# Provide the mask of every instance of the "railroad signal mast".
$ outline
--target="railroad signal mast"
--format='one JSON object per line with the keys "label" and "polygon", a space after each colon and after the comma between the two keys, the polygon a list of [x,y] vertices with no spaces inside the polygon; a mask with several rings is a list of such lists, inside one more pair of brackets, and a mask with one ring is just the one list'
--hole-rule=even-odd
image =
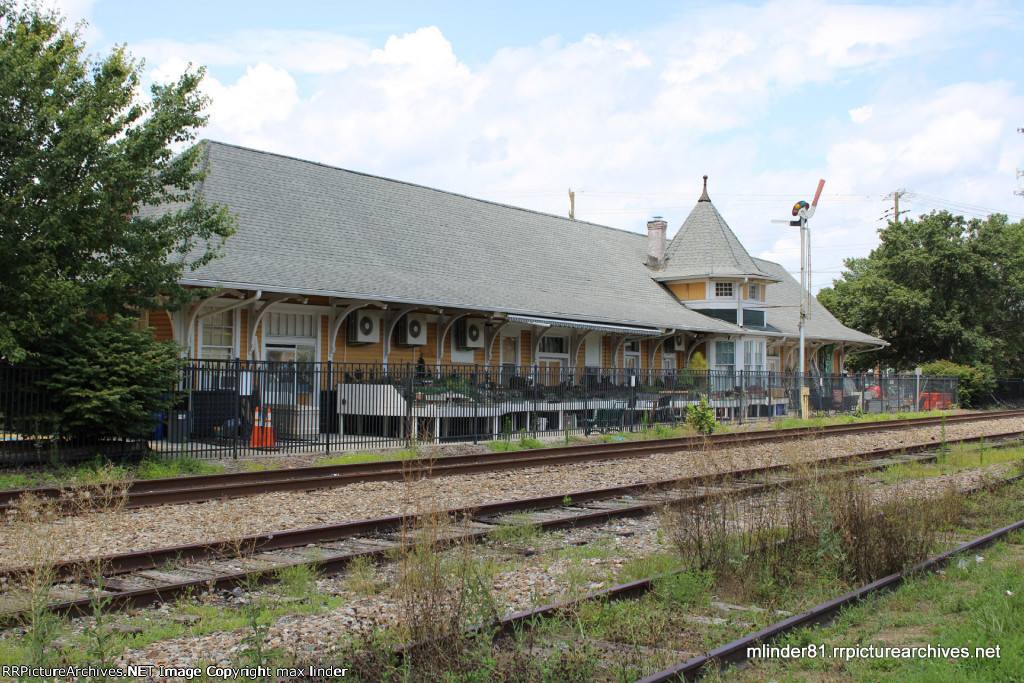
{"label": "railroad signal mast", "polygon": [[811,258],[809,220],[814,214],[826,180],[820,179],[813,200],[810,204],[802,200],[797,202],[792,209],[792,214],[797,220],[773,220],[772,224],[787,224],[791,226],[800,228],[801,256],[801,297],[799,321],[799,361],[798,376],[802,387],[805,368],[805,327],[810,307],[809,303],[811,274]]}

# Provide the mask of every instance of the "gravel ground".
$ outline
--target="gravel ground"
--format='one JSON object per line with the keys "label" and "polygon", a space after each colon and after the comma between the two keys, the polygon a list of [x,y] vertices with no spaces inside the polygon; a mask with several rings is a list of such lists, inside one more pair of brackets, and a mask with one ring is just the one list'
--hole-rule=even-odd
{"label": "gravel ground", "polygon": [[[608,587],[618,581],[600,581],[639,558],[673,549],[657,515],[637,520],[620,520],[599,527],[547,534],[514,545],[518,552],[493,541],[475,551],[477,561],[494,563],[502,569],[493,574],[491,587],[501,614],[528,609]],[[380,594],[368,596],[353,592],[350,581],[342,576],[316,581],[319,592],[346,598],[343,607],[315,615],[289,614],[274,620],[264,641],[265,646],[290,652],[300,661],[321,661],[336,649],[339,639],[368,632],[396,622],[403,610],[401,599],[384,588]],[[120,655],[118,664],[159,664],[175,666],[194,666],[198,664],[233,665],[247,646],[245,629],[163,640]],[[890,495],[897,489],[904,495],[927,495],[946,492],[952,487],[968,488],[1005,474],[1010,467],[1004,464],[894,485],[877,485],[878,496]],[[396,586],[396,567],[374,568],[372,582],[379,587]],[[582,556],[563,549],[576,546],[584,550]],[[742,622],[743,614],[725,616]],[[225,600],[228,605],[248,598]],[[596,547],[601,552],[585,553]]]}
{"label": "gravel ground", "polygon": [[[634,458],[404,482],[372,482],[319,491],[274,493],[239,499],[134,510],[111,510],[31,522],[8,520],[0,538],[0,566],[15,566],[88,555],[120,553],[387,516],[576,491],[700,474],[739,467],[784,463],[807,458],[818,458],[940,439],[940,427],[821,438],[810,441],[762,444],[718,450],[677,452]],[[945,435],[950,439],[1024,429],[1024,418],[1007,419],[947,426]]]}

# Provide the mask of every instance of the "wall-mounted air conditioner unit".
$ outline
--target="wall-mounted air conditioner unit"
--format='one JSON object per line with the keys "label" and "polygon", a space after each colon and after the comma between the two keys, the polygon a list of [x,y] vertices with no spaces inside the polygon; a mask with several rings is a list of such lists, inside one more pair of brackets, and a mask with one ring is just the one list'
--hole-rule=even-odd
{"label": "wall-mounted air conditioner unit", "polygon": [[466,318],[456,322],[455,340],[458,348],[463,350],[474,349],[482,349],[484,346],[484,320],[477,318]]}
{"label": "wall-mounted air conditioner unit", "polygon": [[427,329],[426,316],[421,314],[407,314],[398,322],[396,343],[400,346],[424,346],[427,342]]}
{"label": "wall-mounted air conditioner unit", "polygon": [[369,310],[358,310],[353,312],[347,321],[347,339],[350,344],[371,344],[380,342],[381,312]]}
{"label": "wall-mounted air conditioner unit", "polygon": [[682,334],[677,334],[666,339],[664,343],[664,353],[672,353],[681,352],[685,347],[685,336]]}

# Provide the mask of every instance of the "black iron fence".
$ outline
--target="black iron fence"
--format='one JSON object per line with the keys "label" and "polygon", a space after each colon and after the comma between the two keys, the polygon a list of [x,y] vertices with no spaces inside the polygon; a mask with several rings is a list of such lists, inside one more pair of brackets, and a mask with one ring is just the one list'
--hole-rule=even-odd
{"label": "black iron fence", "polygon": [[1014,378],[996,378],[995,385],[987,399],[982,398],[981,402],[987,405],[998,407],[1020,407],[1024,406],[1024,379]]}
{"label": "black iron fence", "polygon": [[[146,435],[149,448],[164,454],[208,458],[231,458],[263,452],[326,453],[437,442],[518,439],[523,435],[585,434],[594,431],[634,430],[656,424],[671,424],[684,420],[687,410],[705,400],[719,421],[778,420],[801,415],[801,379],[794,374],[773,372],[644,370],[629,368],[502,367],[408,364],[399,365],[278,362],[201,361],[188,363],[176,392],[177,402],[168,413],[155,415]],[[948,408],[957,402],[956,378],[882,374],[804,376],[808,411],[815,414],[890,412]],[[30,386],[39,381],[38,370],[0,367],[0,426],[3,430],[1,460],[26,460],[64,448],[74,458],[80,446],[63,441],[52,407]],[[123,440],[102,444],[110,453],[125,448]]]}

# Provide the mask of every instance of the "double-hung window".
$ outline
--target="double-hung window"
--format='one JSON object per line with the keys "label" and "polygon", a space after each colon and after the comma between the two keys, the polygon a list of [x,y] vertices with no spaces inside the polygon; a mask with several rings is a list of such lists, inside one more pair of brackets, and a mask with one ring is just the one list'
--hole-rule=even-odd
{"label": "double-hung window", "polygon": [[202,335],[200,357],[204,359],[229,360],[234,357],[234,310],[214,313],[202,319]]}
{"label": "double-hung window", "polygon": [[761,371],[763,368],[763,342],[759,340],[748,340],[744,342],[744,370],[749,371]]}
{"label": "double-hung window", "polygon": [[735,344],[731,341],[717,341],[715,344],[715,369],[719,371],[723,371],[731,373],[735,371]]}

